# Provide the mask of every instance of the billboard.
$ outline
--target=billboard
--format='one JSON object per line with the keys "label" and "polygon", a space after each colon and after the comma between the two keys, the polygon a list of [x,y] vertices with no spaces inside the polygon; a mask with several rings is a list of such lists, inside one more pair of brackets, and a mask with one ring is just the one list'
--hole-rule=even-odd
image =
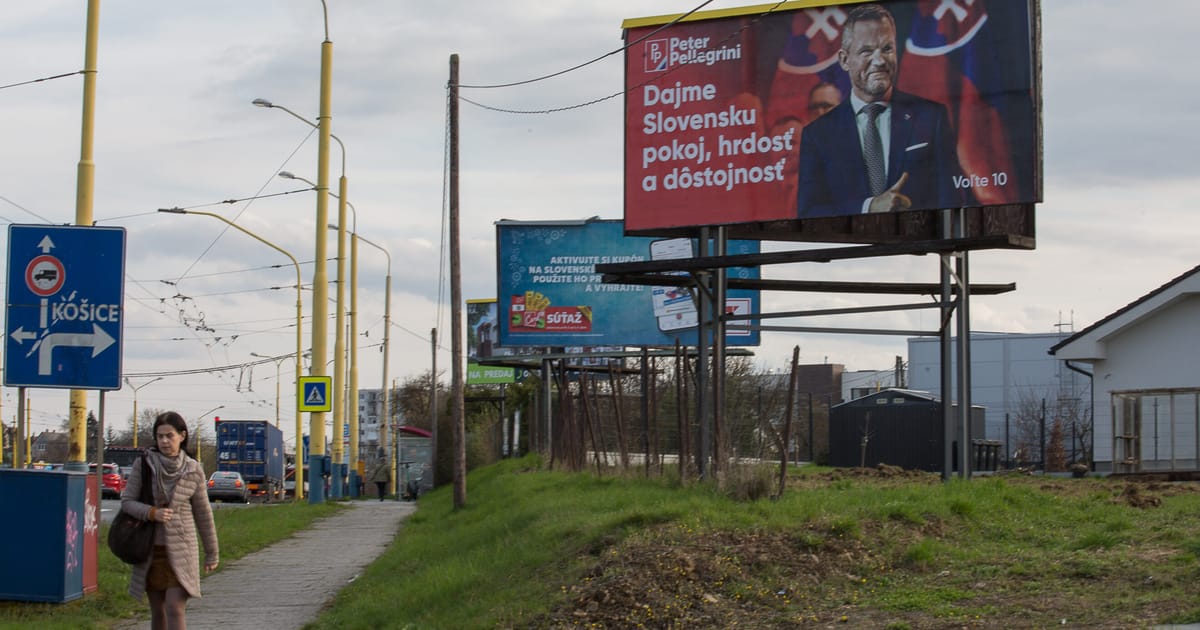
{"label": "billboard", "polygon": [[1038,114],[1036,0],[895,0],[865,3],[808,0],[696,14],[669,26],[672,16],[626,20],[625,223],[631,234],[681,227],[822,219],[878,213],[1031,204],[1041,200],[1040,122]]}
{"label": "billboard", "polygon": [[479,364],[478,360],[515,354],[510,350],[500,347],[497,320],[497,301],[493,298],[467,300],[466,306],[467,342],[467,384],[507,384],[516,382],[516,369],[512,367]]}
{"label": "billboard", "polygon": [[[698,313],[689,291],[683,288],[604,284],[595,269],[595,264],[695,257],[698,243],[686,238],[662,239],[626,236],[622,220],[592,220],[573,222],[534,222],[502,221],[497,223],[498,316],[501,346],[674,346],[677,340],[684,345],[698,345]],[[726,312],[741,314],[759,313],[758,291],[729,290],[725,306]],[[758,346],[759,331],[729,323],[725,337],[727,345]],[[730,255],[759,253],[758,241],[729,241],[727,248]],[[729,278],[759,278],[757,268],[730,268]]]}

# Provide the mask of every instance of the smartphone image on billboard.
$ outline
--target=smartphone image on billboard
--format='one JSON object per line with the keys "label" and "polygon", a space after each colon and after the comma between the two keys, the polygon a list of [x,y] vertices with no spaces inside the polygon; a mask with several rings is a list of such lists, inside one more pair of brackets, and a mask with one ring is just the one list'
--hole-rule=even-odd
{"label": "smartphone image on billboard", "polygon": [[[698,326],[698,316],[691,292],[685,287],[653,287],[651,291],[654,314],[658,321],[660,331],[667,332]],[[660,260],[690,258],[694,256],[692,240],[688,238],[657,239],[650,243],[650,260]]]}

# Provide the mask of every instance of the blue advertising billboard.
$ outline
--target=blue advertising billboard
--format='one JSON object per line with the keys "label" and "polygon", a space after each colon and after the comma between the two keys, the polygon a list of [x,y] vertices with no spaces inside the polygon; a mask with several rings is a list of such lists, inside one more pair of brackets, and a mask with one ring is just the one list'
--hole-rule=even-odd
{"label": "blue advertising billboard", "polygon": [[[698,246],[693,239],[625,236],[623,220],[592,220],[575,222],[534,222],[502,221],[497,223],[498,322],[500,346],[672,346],[676,343],[693,346],[698,344],[698,314],[691,294],[683,288],[614,284],[605,284],[594,268],[596,264],[694,257]],[[729,290],[725,306],[727,314],[758,314],[761,300],[758,291]],[[726,345],[758,346],[759,332],[731,322],[726,329]],[[759,253],[758,241],[729,241],[727,249],[729,255]],[[729,278],[758,279],[757,268],[730,268]]]}

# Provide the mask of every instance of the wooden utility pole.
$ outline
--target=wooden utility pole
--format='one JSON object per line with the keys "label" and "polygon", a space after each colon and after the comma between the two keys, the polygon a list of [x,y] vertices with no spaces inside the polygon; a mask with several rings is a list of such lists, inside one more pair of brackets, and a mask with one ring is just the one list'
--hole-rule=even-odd
{"label": "wooden utility pole", "polygon": [[465,411],[462,343],[463,331],[460,247],[459,195],[459,157],[458,153],[459,133],[459,61],[457,53],[450,56],[450,75],[449,130],[450,134],[449,163],[449,245],[451,282],[452,390],[451,395],[453,434],[453,478],[454,490],[453,504],[456,510],[464,508],[466,503]]}
{"label": "wooden utility pole", "polygon": [[437,334],[437,327],[431,329],[431,349],[432,355],[430,385],[431,430],[432,436],[431,462],[432,484],[436,488],[437,480],[438,424],[439,424],[438,403],[437,351],[438,347]]}

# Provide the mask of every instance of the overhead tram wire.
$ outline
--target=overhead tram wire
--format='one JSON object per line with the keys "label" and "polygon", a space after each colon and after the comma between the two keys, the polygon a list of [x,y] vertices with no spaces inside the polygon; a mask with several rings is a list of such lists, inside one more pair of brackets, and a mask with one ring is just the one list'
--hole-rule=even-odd
{"label": "overhead tram wire", "polygon": [[31,80],[30,80],[4,85],[0,86],[0,90],[16,87],[68,77],[84,73],[84,71],[82,70],[70,72]]}
{"label": "overhead tram wire", "polygon": [[[54,224],[54,222],[15,202],[4,196],[0,195],[0,200],[5,202],[30,215],[39,219],[43,222],[49,224]],[[14,221],[9,221],[12,223],[17,223]]]}
{"label": "overhead tram wire", "polygon": [[[229,199],[211,203],[188,206],[179,209],[188,210],[224,205],[229,205],[246,201],[251,201],[312,191],[311,187],[275,193],[255,195],[241,198]],[[93,224],[98,224],[102,222],[114,222],[126,219],[133,218],[158,215],[158,210],[111,217],[93,220]],[[187,276],[190,277],[199,277],[197,276]]]}
{"label": "overhead tram wire", "polygon": [[[503,113],[523,115],[542,114],[550,114],[582,108],[597,104],[624,95],[633,90],[641,88],[670,74],[683,66],[676,66],[668,69],[654,78],[645,80],[629,89],[622,90],[612,94],[581,103],[559,107],[536,110],[522,110],[503,108],[484,104],[459,95],[459,100],[469,103],[483,109]],[[776,11],[782,5],[788,0],[780,0],[765,11],[757,15],[743,26],[718,42],[715,46],[720,46],[731,40],[757,22],[763,17]],[[617,53],[676,23],[693,12],[689,12],[664,25],[652,33],[602,57]],[[506,87],[504,86],[463,86],[458,87]],[[559,75],[564,73],[560,72],[546,77]],[[513,83],[518,86],[523,83]],[[535,81],[531,80],[524,83]]]}
{"label": "overhead tram wire", "polygon": [[[279,170],[283,169],[305,144],[316,130],[315,128],[309,130],[305,137],[272,173],[255,194],[245,199],[252,201],[259,198],[262,192],[275,178]],[[188,277],[188,273],[207,255],[222,237],[231,227],[226,225],[210,243],[175,281],[177,283]],[[248,203],[237,212],[231,220],[236,222],[248,208],[250,204]],[[233,200],[228,203],[238,203],[238,200]]]}
{"label": "overhead tram wire", "polygon": [[[195,279],[213,277],[228,275],[283,268],[285,264],[273,264],[256,267],[215,272],[204,274],[194,274],[188,278]],[[313,261],[299,261],[300,265],[312,264]],[[172,281],[162,280],[158,281],[170,285]]]}
{"label": "overhead tram wire", "polygon": [[272,357],[254,361],[247,361],[235,364],[202,368],[197,368],[181,370],[145,372],[128,372],[124,375],[131,378],[144,378],[193,375],[238,370],[253,366],[275,362],[276,357]]}
{"label": "overhead tram wire", "polygon": [[[196,301],[181,293],[177,293],[176,296],[162,299],[161,304],[167,306],[169,300],[183,299],[185,303],[175,305],[179,320],[204,347],[209,356],[209,360],[215,363],[213,355],[214,347],[220,343],[220,338],[215,336],[215,330],[204,330],[207,326],[204,322],[204,312],[197,310],[198,318],[189,318],[184,311],[187,304],[196,309]],[[262,191],[274,180],[275,174],[285,166],[307,142],[316,129],[311,129],[273,172],[254,195],[244,200],[252,201],[259,198],[289,194],[302,191],[291,191],[269,195],[262,195]],[[172,282],[162,281],[175,287],[186,278],[190,278],[189,273],[212,249],[220,239],[230,228],[227,224],[187,268]],[[233,199],[205,205],[209,206],[238,203],[243,200]],[[236,221],[250,207],[248,203],[235,214],[232,220]],[[199,336],[202,332],[213,336],[213,343],[209,343]],[[223,373],[218,371],[215,375],[220,379]],[[193,206],[185,209],[201,208],[206,206]],[[307,192],[312,189],[302,189]]]}

